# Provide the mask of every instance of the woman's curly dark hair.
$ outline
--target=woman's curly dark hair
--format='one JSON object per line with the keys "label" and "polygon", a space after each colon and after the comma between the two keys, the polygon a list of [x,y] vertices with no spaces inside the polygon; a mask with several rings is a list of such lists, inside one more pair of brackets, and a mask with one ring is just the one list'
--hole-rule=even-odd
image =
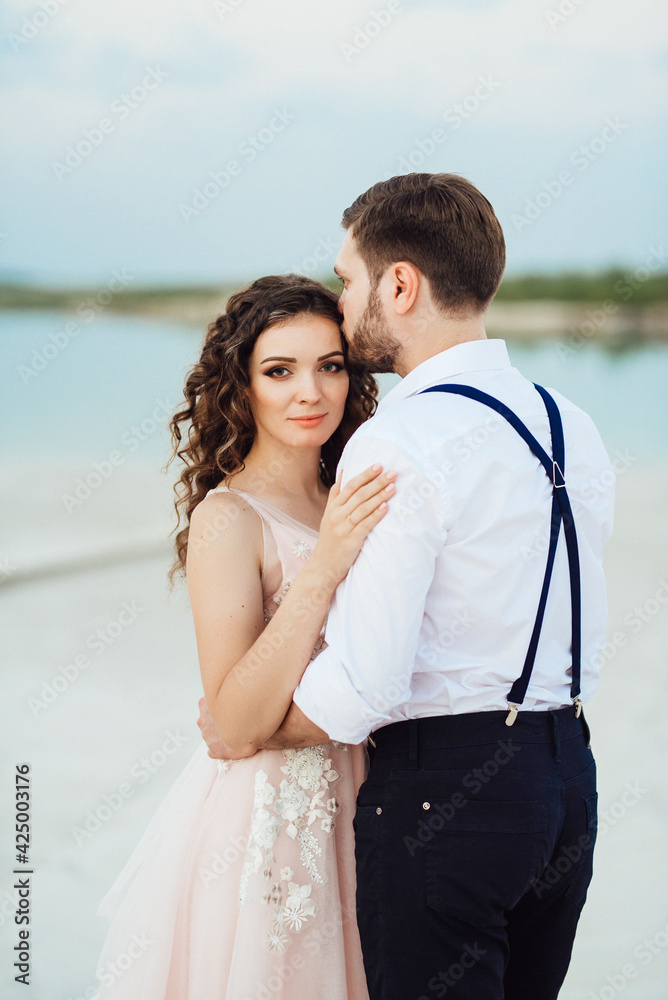
{"label": "woman's curly dark hair", "polygon": [[[244,469],[244,461],[254,440],[256,427],[245,391],[249,384],[249,361],[258,336],[270,327],[289,318],[307,314],[321,316],[340,324],[337,295],[325,286],[304,275],[264,276],[229,298],[225,312],[208,326],[199,361],[189,370],[184,388],[185,406],[176,411],[170,422],[173,450],[163,470],[178,456],[186,465],[174,487],[177,520],[175,541],[176,559],[168,572],[171,587],[176,573],[185,573],[191,513],[207,493],[224,479]],[[321,449],[320,474],[324,484],[330,488],[335,481],[336,467],[345,444],[357,427],[376,411],[378,386],[371,373],[349,362],[345,338],[341,335],[350,384],[341,424]],[[183,513],[187,523],[178,531]],[[183,424],[187,424],[187,437],[184,441]]]}

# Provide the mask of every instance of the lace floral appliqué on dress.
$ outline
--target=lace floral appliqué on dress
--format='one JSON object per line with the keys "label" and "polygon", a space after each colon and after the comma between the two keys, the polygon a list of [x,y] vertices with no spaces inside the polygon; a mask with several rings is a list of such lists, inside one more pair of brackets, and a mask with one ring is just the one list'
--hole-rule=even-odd
{"label": "lace floral appliqu\u00e9 on dress", "polygon": [[[317,861],[323,854],[324,841],[334,830],[334,817],[340,808],[332,788],[340,775],[326,754],[331,745],[325,744],[300,750],[288,749],[281,751],[285,762],[280,769],[286,776],[277,788],[271,784],[265,771],[259,770],[255,776],[255,792],[249,839],[242,870],[239,899],[242,905],[247,902],[250,880],[261,872],[265,888],[262,894],[262,901],[273,908],[275,918],[265,941],[271,950],[283,952],[291,941],[288,931],[299,932],[316,912],[316,903],[311,897],[312,885],[324,883]],[[302,873],[306,880],[302,885],[293,880],[296,874],[290,865],[282,866],[277,879],[273,873],[282,860],[275,856],[274,848],[281,828],[292,841],[299,845]],[[339,743],[338,749],[348,749]]]}
{"label": "lace floral appliqu\u00e9 on dress", "polygon": [[295,540],[293,543],[292,550],[297,557],[307,561],[310,557],[312,553],[311,547],[304,541]]}

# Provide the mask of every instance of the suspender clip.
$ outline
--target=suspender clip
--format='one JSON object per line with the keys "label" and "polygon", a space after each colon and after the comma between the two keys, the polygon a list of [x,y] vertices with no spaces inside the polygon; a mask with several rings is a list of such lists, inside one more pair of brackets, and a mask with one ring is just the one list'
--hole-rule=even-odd
{"label": "suspender clip", "polygon": [[556,461],[553,461],[552,485],[556,488],[565,488],[566,484],[564,474],[559,465]]}
{"label": "suspender clip", "polygon": [[519,705],[512,703],[508,701],[509,711],[508,715],[505,721],[506,726],[512,726],[516,720],[520,707]]}
{"label": "suspender clip", "polygon": [[377,746],[370,734],[369,734],[367,738],[368,742],[375,748],[377,748]]}
{"label": "suspender clip", "polygon": [[578,718],[580,717],[582,710],[582,703],[580,698],[576,697],[573,702],[576,709],[575,717]]}

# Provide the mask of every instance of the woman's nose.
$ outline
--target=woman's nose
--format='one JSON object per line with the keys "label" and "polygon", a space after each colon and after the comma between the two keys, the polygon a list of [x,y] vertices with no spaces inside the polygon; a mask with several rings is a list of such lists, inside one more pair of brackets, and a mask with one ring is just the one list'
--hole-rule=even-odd
{"label": "woman's nose", "polygon": [[298,389],[298,398],[302,401],[312,403],[317,401],[321,395],[320,389],[318,385],[317,380],[312,377],[304,377],[300,382]]}

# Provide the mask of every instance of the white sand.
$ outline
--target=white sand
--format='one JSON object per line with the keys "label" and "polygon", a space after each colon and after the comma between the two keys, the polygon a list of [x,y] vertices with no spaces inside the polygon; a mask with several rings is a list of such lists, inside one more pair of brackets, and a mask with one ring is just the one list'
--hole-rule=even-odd
{"label": "white sand", "polygon": [[[0,834],[0,981],[3,998],[28,995],[13,981],[11,949],[16,942],[11,893],[13,857],[8,808],[14,762],[32,763],[34,813],[33,986],[30,996],[45,1000],[74,1000],[92,995],[94,965],[105,933],[105,921],[95,916],[97,904],[121,867],[160,800],[196,748],[200,736],[195,724],[199,682],[195,643],[184,586],[168,596],[165,575],[172,553],[160,543],[171,527],[169,479],[128,462],[70,515],[59,498],[86,469],[13,469],[10,484],[2,488],[3,523],[0,561],[15,579],[39,565],[65,562],[93,550],[102,554],[134,546],[145,558],[88,570],[24,580],[0,590],[3,642],[2,827]],[[668,736],[665,724],[668,609],[667,525],[668,469],[634,467],[619,479],[616,533],[607,551],[611,634],[622,633],[605,666],[598,694],[587,710],[599,767],[601,833],[596,851],[596,875],[583,916],[563,1000],[611,1000],[622,992],[625,1000],[664,1000],[668,995],[668,881],[667,846],[668,790],[664,774]],[[103,825],[79,846],[73,831],[126,781],[133,792]],[[46,708],[29,704],[82,652],[90,663]],[[124,603],[135,606],[136,619],[112,639],[113,625]],[[169,732],[186,739],[170,756],[159,751]],[[111,642],[98,654],[86,642],[98,628]],[[153,774],[141,778],[139,761],[157,752]],[[636,606],[648,620],[635,625]]]}

